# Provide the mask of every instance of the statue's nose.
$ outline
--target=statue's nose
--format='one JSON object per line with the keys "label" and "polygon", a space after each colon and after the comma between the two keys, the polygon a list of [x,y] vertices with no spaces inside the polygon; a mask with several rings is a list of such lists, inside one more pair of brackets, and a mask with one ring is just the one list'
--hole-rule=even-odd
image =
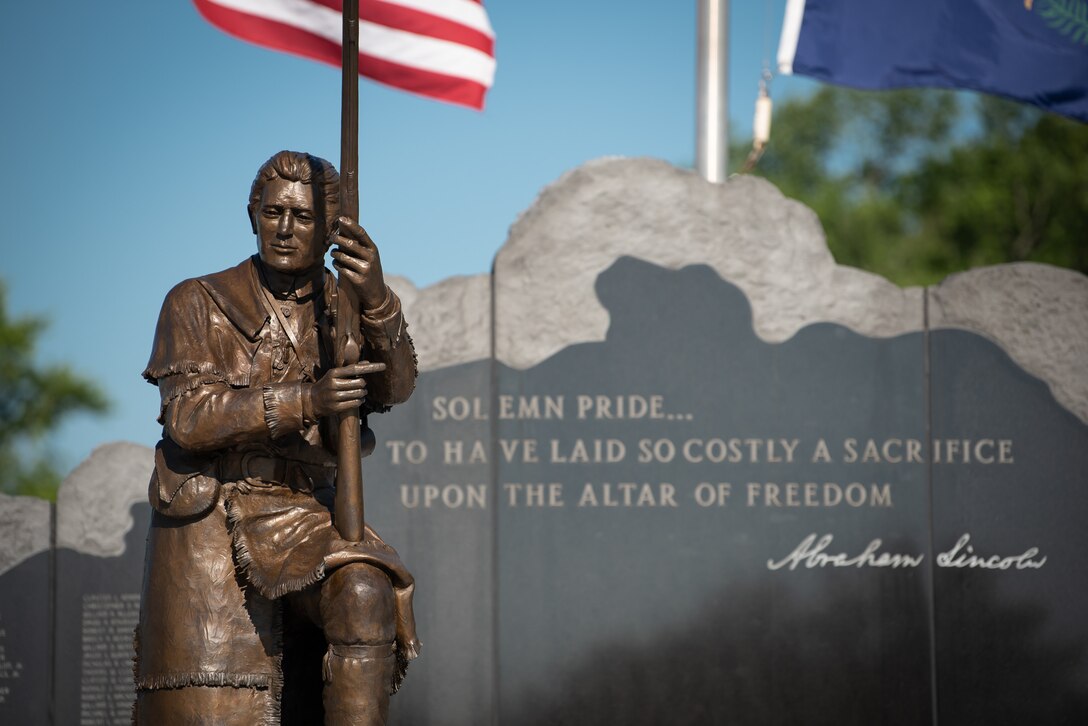
{"label": "statue's nose", "polygon": [[283,214],[280,218],[278,228],[278,235],[285,237],[292,236],[294,223],[293,215],[288,211]]}

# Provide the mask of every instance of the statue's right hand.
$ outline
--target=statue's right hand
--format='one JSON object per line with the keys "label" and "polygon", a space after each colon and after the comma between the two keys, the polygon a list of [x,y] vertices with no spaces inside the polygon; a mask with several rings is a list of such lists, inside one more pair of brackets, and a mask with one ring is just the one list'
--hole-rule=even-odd
{"label": "statue's right hand", "polygon": [[386,364],[363,361],[355,364],[329,370],[317,382],[310,385],[308,392],[310,399],[310,408],[315,417],[322,417],[351,410],[360,406],[366,395],[366,384],[364,375],[385,370]]}

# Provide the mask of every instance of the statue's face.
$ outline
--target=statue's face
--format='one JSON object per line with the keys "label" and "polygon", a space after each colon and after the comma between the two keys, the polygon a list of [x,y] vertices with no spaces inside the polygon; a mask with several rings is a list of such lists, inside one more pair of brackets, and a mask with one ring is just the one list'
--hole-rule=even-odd
{"label": "statue's face", "polygon": [[277,177],[269,181],[263,190],[260,206],[255,210],[259,255],[263,262],[274,270],[288,274],[297,275],[310,270],[322,263],[326,248],[326,233],[323,210],[315,209],[313,185],[289,181]]}

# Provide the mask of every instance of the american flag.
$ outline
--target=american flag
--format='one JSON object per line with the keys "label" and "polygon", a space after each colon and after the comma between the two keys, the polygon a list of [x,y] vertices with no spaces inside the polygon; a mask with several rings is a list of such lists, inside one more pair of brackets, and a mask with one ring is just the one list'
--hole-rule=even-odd
{"label": "american flag", "polygon": [[[494,34],[481,0],[360,0],[359,49],[359,74],[394,88],[481,110],[495,73]],[[341,66],[342,0],[193,0],[203,18],[230,35],[267,47]]]}

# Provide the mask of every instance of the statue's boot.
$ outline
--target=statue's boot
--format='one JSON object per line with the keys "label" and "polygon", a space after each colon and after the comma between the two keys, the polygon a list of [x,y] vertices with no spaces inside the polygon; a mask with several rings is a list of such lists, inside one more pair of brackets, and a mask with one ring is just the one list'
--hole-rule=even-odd
{"label": "statue's boot", "polygon": [[388,717],[390,693],[396,662],[393,643],[382,645],[330,645],[325,657],[323,673],[325,682],[323,694],[325,717],[325,726],[385,726]]}

